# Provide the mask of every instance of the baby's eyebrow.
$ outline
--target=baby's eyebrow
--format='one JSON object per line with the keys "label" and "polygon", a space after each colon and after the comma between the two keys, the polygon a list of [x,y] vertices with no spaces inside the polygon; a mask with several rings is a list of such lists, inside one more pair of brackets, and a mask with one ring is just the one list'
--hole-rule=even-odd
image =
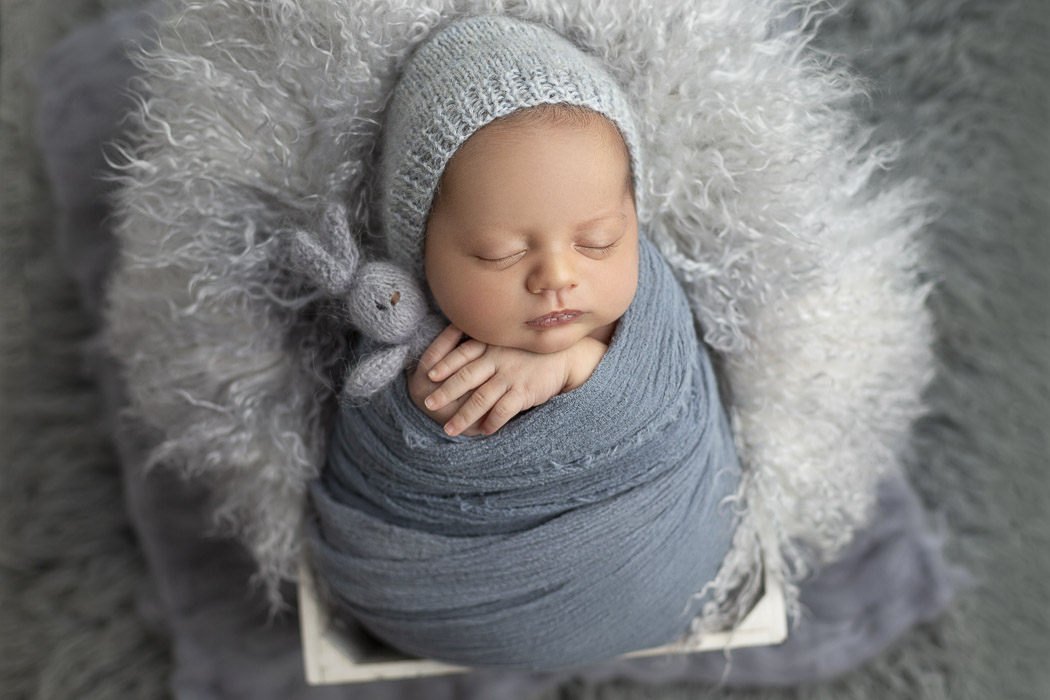
{"label": "baby's eyebrow", "polygon": [[[477,228],[462,229],[462,235],[483,242],[489,242],[498,243],[503,241],[501,233],[526,233],[527,229],[504,224],[481,225]],[[622,212],[609,212],[577,223],[575,228],[579,231],[611,219],[626,220],[627,215]]]}
{"label": "baby's eyebrow", "polygon": [[604,214],[582,222],[576,226],[580,229],[585,228],[609,219],[627,219],[626,214],[619,212]]}

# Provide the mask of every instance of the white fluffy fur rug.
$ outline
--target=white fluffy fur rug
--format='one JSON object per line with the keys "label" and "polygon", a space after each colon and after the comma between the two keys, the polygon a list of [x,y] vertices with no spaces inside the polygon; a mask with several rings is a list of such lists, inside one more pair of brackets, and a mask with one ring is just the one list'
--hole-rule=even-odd
{"label": "white fluffy fur rug", "polygon": [[[417,44],[441,24],[461,15],[505,13],[551,26],[605,61],[634,101],[647,160],[642,229],[657,243],[685,288],[708,345],[721,356],[745,479],[734,504],[740,518],[732,550],[713,588],[722,613],[705,624],[742,616],[760,582],[761,564],[786,585],[791,612],[797,614],[796,583],[813,562],[835,555],[869,516],[879,480],[898,469],[932,369],[931,335],[918,234],[927,214],[919,181],[888,182],[866,194],[869,177],[887,164],[887,146],[870,142],[843,108],[856,93],[849,75],[805,50],[806,36],[793,27],[787,3],[680,0],[642,11],[636,2],[453,0],[436,3],[345,2],[263,3],[218,0],[188,4],[160,27],[158,44],[139,58],[141,102],[122,160],[115,230],[121,249],[107,298],[108,346],[125,367],[131,416],[160,435],[149,461],[173,465],[214,485],[221,519],[243,536],[272,590],[297,567],[305,482],[319,473],[336,393],[331,385],[346,362],[345,333],[331,327],[310,303],[318,291],[291,272],[286,250],[295,228],[313,226],[333,202],[347,203],[353,232],[374,232],[373,190],[377,133],[398,69]],[[795,10],[804,24],[816,5],[804,1]]]}
{"label": "white fluffy fur rug", "polygon": [[[953,534],[949,548],[982,582],[948,619],[917,631],[876,663],[839,681],[799,691],[768,692],[748,697],[910,697],[925,698],[1042,697],[1050,687],[1044,660],[1047,652],[1048,503],[1046,418],[1050,411],[1050,333],[1048,329],[1048,179],[1046,22],[1037,3],[869,0],[820,26],[816,46],[840,55],[871,82],[872,98],[857,101],[861,123],[874,129],[878,141],[904,139],[900,161],[864,188],[877,211],[878,195],[915,176],[930,182],[938,216],[924,226],[935,286],[928,301],[937,332],[936,377],[924,398],[931,411],[917,429],[907,463],[913,480]],[[3,27],[3,285],[2,517],[3,644],[1,684],[19,697],[153,697],[162,692],[163,647],[151,641],[132,604],[142,570],[120,511],[118,474],[97,418],[99,401],[77,370],[77,342],[92,333],[92,319],[77,310],[71,287],[62,283],[48,240],[47,196],[29,139],[31,88],[24,73],[51,40],[78,20],[51,4],[7,1]],[[782,319],[763,289],[736,289],[717,307],[718,289],[703,289],[704,269],[696,269],[703,309],[721,308],[718,318],[706,318],[712,344],[726,354],[755,352],[742,319]],[[568,696],[602,698],[715,697],[722,691],[598,685],[569,687]],[[724,230],[689,205],[699,195],[685,184],[667,193],[666,212],[710,231]],[[773,409],[782,420],[759,420],[770,432],[748,446],[759,452],[789,428],[790,411]],[[747,243],[748,224],[739,233],[751,254],[724,266],[763,264],[767,252]],[[801,204],[768,214],[770,220],[822,218]],[[777,371],[769,356],[754,355],[741,371]],[[762,326],[762,337],[799,338],[792,328]],[[836,297],[833,285],[811,308],[816,316]],[[729,298],[751,299],[749,313],[735,316]],[[256,542],[256,552],[271,551],[289,553],[285,543]],[[844,407],[815,405],[811,411],[840,417]],[[894,414],[875,425],[898,430],[904,417]],[[905,310],[889,305],[886,333]],[[906,398],[891,405],[909,415],[915,408]],[[864,238],[865,218],[846,230]],[[727,221],[748,223],[741,211],[729,211]],[[755,174],[771,170],[759,163],[743,170]],[[866,327],[849,328],[849,338],[862,337]],[[79,5],[85,19],[100,8]],[[831,542],[835,528],[818,528]]]}

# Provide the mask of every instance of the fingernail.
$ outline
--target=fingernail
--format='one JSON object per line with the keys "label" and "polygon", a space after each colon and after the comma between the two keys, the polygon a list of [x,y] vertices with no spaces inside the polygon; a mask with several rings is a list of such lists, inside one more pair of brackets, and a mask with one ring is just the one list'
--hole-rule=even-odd
{"label": "fingernail", "polygon": [[444,427],[444,431],[450,436],[454,436],[454,430],[452,422],[448,422]]}
{"label": "fingernail", "polygon": [[432,378],[436,376],[437,375],[437,371],[436,369],[432,369],[428,372],[428,376]]}
{"label": "fingernail", "polygon": [[433,397],[432,396],[428,396],[424,401],[424,402],[427,407],[432,409],[435,403],[435,401]]}

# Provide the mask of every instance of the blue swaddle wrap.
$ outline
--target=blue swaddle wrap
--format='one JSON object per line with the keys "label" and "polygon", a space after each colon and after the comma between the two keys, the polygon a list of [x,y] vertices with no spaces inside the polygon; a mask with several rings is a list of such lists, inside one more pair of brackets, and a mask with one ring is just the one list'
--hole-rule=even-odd
{"label": "blue swaddle wrap", "polygon": [[309,540],[317,571],[338,605],[380,638],[404,652],[464,665],[546,669],[587,663],[670,642],[687,630],[702,601],[695,595],[714,578],[732,542],[733,510],[720,503],[738,487],[739,466],[709,358],[694,329],[693,318],[677,281],[655,247],[641,239],[639,289],[598,368],[584,385],[520,415],[492,436],[451,438],[411,403],[403,376],[363,406],[342,406],[330,440],[328,466],[311,491],[317,519]]}

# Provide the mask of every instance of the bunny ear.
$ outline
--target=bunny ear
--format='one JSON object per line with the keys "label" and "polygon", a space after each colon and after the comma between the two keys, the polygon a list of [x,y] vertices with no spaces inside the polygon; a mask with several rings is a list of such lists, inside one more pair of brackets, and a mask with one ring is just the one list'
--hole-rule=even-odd
{"label": "bunny ear", "polygon": [[378,351],[361,359],[350,372],[341,394],[343,400],[352,403],[357,403],[371,396],[394,380],[399,372],[405,368],[409,358],[409,347],[405,345],[398,345]]}
{"label": "bunny ear", "polygon": [[352,285],[360,260],[359,247],[349,228],[346,209],[341,203],[333,203],[327,208],[322,218],[319,234],[298,230],[293,234],[290,244],[290,263],[293,269],[309,279],[312,283],[331,296],[342,296],[348,293]]}
{"label": "bunny ear", "polygon": [[344,204],[338,200],[329,204],[326,208],[323,216],[321,229],[325,240],[330,242],[330,250],[342,250],[350,246],[357,248],[349,227],[348,213]]}

